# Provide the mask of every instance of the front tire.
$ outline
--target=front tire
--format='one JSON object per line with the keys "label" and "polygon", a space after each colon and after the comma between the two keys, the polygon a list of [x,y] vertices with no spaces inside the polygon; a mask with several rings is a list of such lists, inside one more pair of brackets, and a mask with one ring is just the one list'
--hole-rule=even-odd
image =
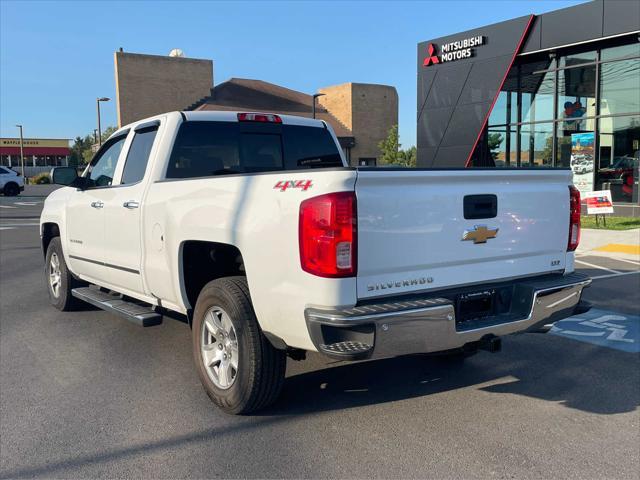
{"label": "front tire", "polygon": [[13,197],[18,195],[20,191],[19,187],[16,183],[12,182],[10,182],[5,185],[3,189],[3,192],[5,196]]}
{"label": "front tire", "polygon": [[65,262],[61,244],[60,237],[54,237],[48,245],[45,262],[45,279],[47,283],[50,301],[53,306],[59,310],[64,311],[68,311],[73,309],[81,302],[71,295],[71,289],[78,287],[81,283],[73,277]]}
{"label": "front tire", "polygon": [[279,395],[284,382],[286,363],[286,355],[284,351],[275,349],[261,331],[253,309],[245,277],[227,277],[211,281],[205,285],[199,295],[194,313],[192,328],[193,350],[194,359],[199,377],[207,394],[214,403],[228,414],[246,414],[262,409],[274,402]]}

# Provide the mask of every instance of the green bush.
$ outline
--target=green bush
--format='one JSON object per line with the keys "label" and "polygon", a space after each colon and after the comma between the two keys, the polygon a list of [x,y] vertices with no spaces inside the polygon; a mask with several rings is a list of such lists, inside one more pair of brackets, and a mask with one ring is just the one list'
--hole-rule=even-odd
{"label": "green bush", "polygon": [[50,176],[49,173],[45,173],[43,172],[33,177],[32,182],[32,183],[37,184],[50,184],[51,182]]}

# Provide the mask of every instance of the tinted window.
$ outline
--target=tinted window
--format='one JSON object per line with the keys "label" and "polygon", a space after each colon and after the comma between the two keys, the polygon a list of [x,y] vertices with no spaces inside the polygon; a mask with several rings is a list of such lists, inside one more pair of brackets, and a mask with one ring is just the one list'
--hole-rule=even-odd
{"label": "tinted window", "polygon": [[122,177],[121,184],[132,184],[140,181],[144,176],[150,153],[157,131],[158,127],[151,127],[149,128],[140,130],[135,132],[134,138],[128,153]]}
{"label": "tinted window", "polygon": [[240,137],[240,146],[242,163],[245,172],[253,172],[279,170],[283,169],[282,146],[281,135],[277,134],[242,133]]}
{"label": "tinted window", "polygon": [[119,156],[126,138],[126,135],[108,141],[94,158],[91,163],[87,173],[89,180],[88,187],[103,187],[111,185]]}
{"label": "tinted window", "polygon": [[0,174],[8,174],[9,172],[3,168],[1,166],[0,168]]}
{"label": "tinted window", "polygon": [[229,173],[236,173],[240,171],[240,164],[238,147],[239,137],[238,124],[229,122],[186,122],[181,125],[174,145],[167,171],[167,178],[184,178],[208,176]]}
{"label": "tinted window", "polygon": [[275,171],[285,169],[296,169],[343,166],[339,151],[328,130],[323,128],[286,125],[226,122],[183,122],[178,133],[167,170],[166,178],[185,178],[240,173]]}
{"label": "tinted window", "polygon": [[323,128],[286,125],[284,131],[285,164],[287,169],[331,167],[339,167],[343,166],[342,160],[333,138],[327,129]]}

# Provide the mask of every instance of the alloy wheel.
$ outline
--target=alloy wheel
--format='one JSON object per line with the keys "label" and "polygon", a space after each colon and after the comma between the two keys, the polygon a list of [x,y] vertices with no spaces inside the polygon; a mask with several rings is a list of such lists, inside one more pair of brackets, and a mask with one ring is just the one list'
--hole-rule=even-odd
{"label": "alloy wheel", "polygon": [[49,267],[49,282],[51,291],[55,298],[59,298],[60,294],[61,284],[61,279],[62,277],[60,267],[60,260],[56,252],[53,252],[50,258]]}
{"label": "alloy wheel", "polygon": [[213,306],[206,312],[201,331],[200,340],[201,358],[208,376],[213,383],[220,389],[228,389],[233,385],[238,375],[239,353],[236,332],[230,317],[221,307]]}

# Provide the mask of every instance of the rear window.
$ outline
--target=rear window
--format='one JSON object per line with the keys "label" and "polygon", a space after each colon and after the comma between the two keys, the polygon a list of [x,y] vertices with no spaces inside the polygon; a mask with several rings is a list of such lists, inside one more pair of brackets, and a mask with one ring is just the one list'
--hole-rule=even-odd
{"label": "rear window", "polygon": [[329,131],[325,128],[288,125],[232,122],[214,122],[192,121],[181,124],[167,169],[166,178],[189,178],[229,174],[332,167],[342,167],[342,161],[337,147]]}

